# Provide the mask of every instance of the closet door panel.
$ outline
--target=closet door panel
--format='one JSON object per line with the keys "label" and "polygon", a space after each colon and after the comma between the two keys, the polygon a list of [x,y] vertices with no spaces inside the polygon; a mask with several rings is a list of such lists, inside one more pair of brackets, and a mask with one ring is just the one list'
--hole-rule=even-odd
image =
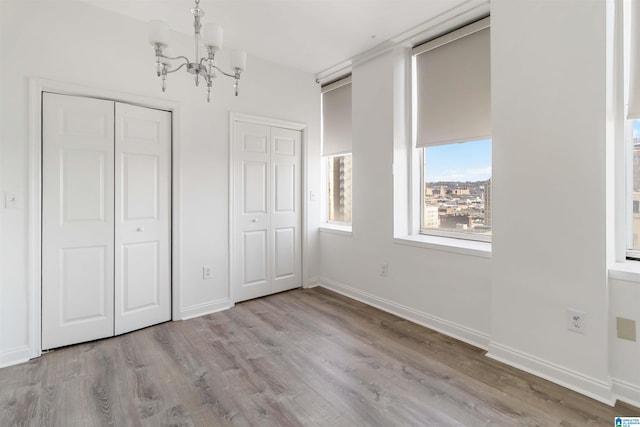
{"label": "closet door panel", "polygon": [[42,349],[48,349],[113,335],[113,273],[114,197],[113,154],[114,103],[109,101],[44,93],[42,123],[43,140],[42,165]]}
{"label": "closet door panel", "polygon": [[170,246],[170,220],[171,114],[165,111],[150,109],[116,102],[115,189],[116,231],[115,236],[115,333],[119,334],[169,320],[171,316]]}

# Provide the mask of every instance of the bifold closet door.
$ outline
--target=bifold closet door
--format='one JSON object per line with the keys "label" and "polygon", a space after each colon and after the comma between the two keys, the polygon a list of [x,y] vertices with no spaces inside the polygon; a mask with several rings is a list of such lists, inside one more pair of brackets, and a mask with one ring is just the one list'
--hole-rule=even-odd
{"label": "bifold closet door", "polygon": [[47,349],[105,337],[113,336],[114,306],[113,289],[114,249],[114,102],[43,93],[42,210],[42,348]]}
{"label": "bifold closet door", "polygon": [[116,103],[115,160],[115,222],[116,226],[115,241],[115,335],[170,320],[171,316],[170,253],[170,155],[171,121],[169,112],[124,104]]}
{"label": "bifold closet door", "polygon": [[235,126],[234,157],[234,204],[235,228],[233,232],[234,246],[234,298],[236,302],[259,297],[301,286],[301,170],[301,132],[293,130],[248,123],[237,122]]}
{"label": "bifold closet door", "polygon": [[171,319],[170,242],[170,150],[171,144],[170,113],[111,101],[45,93],[43,97],[42,216],[42,348],[47,349],[112,336]]}

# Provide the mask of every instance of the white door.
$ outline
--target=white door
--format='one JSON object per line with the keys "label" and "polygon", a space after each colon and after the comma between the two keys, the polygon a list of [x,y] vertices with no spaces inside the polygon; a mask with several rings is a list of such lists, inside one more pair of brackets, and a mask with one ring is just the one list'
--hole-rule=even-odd
{"label": "white door", "polygon": [[45,93],[43,97],[43,124],[42,277],[42,348],[47,349],[110,336],[158,323],[170,319],[170,113],[102,100]]}
{"label": "white door", "polygon": [[234,244],[234,298],[236,302],[259,297],[301,286],[301,213],[300,186],[301,132],[297,131],[248,123],[236,122],[235,127],[234,156],[234,204],[235,226],[233,234]]}
{"label": "white door", "polygon": [[165,321],[171,319],[170,250],[170,137],[171,133],[169,112],[124,104],[116,103],[115,159],[115,222],[116,226],[115,241],[115,335]]}
{"label": "white door", "polygon": [[114,126],[114,103],[107,101],[43,93],[42,216],[42,348],[46,349],[113,335],[114,207],[113,132]]}
{"label": "white door", "polygon": [[272,178],[271,197],[272,201],[270,254],[272,267],[271,271],[272,293],[293,289],[302,285],[301,274],[301,175],[300,167],[301,131],[271,127],[271,162]]}

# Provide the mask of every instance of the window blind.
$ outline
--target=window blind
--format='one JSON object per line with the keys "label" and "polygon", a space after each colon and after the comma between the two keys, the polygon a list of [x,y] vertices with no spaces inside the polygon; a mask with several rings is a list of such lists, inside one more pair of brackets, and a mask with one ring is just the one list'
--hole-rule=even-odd
{"label": "window blind", "polygon": [[322,88],[322,128],[323,132],[322,141],[322,156],[330,156],[343,155],[352,151],[352,107],[351,84],[351,76],[333,83]]}
{"label": "window blind", "polygon": [[416,147],[422,147],[491,138],[490,71],[490,41],[489,18],[485,18],[413,49],[415,78],[417,101],[417,132]]}
{"label": "window blind", "polygon": [[640,119],[640,5],[638,1],[631,2],[631,28],[630,51],[630,59],[629,90],[628,119]]}

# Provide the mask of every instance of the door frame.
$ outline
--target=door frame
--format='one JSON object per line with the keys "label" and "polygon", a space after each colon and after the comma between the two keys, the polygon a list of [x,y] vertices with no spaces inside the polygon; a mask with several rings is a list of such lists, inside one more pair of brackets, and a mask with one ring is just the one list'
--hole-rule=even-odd
{"label": "door frame", "polygon": [[42,93],[46,92],[83,97],[103,99],[116,102],[121,102],[143,107],[163,110],[171,112],[171,183],[170,187],[171,193],[171,235],[170,253],[171,259],[171,320],[180,320],[179,304],[180,288],[179,274],[180,258],[180,236],[179,232],[180,204],[180,183],[179,134],[180,112],[179,103],[175,101],[136,95],[110,90],[39,78],[29,78],[29,122],[28,187],[29,191],[27,259],[28,281],[28,295],[29,315],[28,320],[29,342],[29,357],[34,358],[42,355],[41,328],[42,317],[41,302],[42,272],[41,268],[42,252]]}
{"label": "door frame", "polygon": [[234,269],[235,256],[234,236],[236,223],[234,214],[235,190],[236,190],[234,169],[235,153],[234,147],[236,128],[236,123],[247,123],[295,130],[301,132],[301,184],[300,188],[301,206],[301,272],[301,286],[305,287],[308,283],[308,246],[307,226],[308,222],[307,215],[307,169],[307,141],[308,135],[307,124],[298,122],[235,112],[231,111],[229,118],[229,153],[228,157],[229,173],[229,197],[228,201],[229,213],[229,232],[228,236],[229,258],[229,296],[231,304],[235,304],[234,285],[236,279]]}

